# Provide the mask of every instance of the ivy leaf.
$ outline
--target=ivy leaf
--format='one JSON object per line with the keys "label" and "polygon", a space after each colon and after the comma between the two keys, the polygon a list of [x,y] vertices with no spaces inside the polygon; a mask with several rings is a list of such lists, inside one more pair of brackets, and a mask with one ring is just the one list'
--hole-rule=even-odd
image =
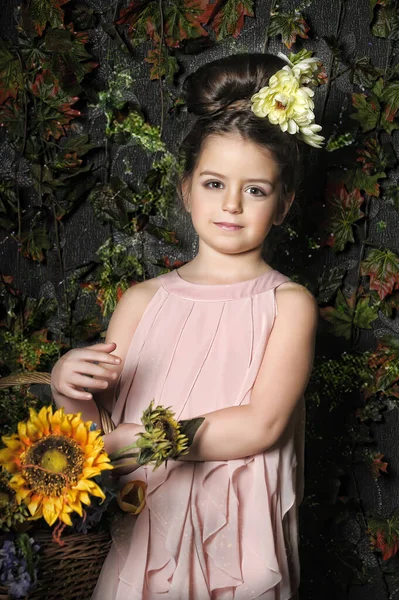
{"label": "ivy leaf", "polygon": [[244,26],[244,21],[246,16],[253,17],[254,13],[253,8],[254,0],[227,0],[223,7],[212,21],[211,25],[216,34],[217,40],[222,40],[230,36],[237,38]]}
{"label": "ivy leaf", "polygon": [[170,53],[167,48],[158,44],[156,48],[148,52],[147,57],[143,60],[152,65],[150,72],[150,80],[156,80],[164,77],[168,83],[172,84],[174,79],[175,74],[179,72],[179,65],[175,56]]}
{"label": "ivy leaf", "polygon": [[351,326],[356,298],[356,293],[349,297],[346,297],[343,293],[341,289],[338,289],[334,307],[331,306],[320,308],[320,313],[322,317],[330,323],[332,331],[334,335],[343,337],[348,340],[350,339]]}
{"label": "ivy leaf", "polygon": [[86,74],[90,72],[99,65],[91,59],[91,55],[86,51],[85,44],[89,41],[85,32],[76,33],[72,30],[64,29],[49,29],[44,39],[43,47],[48,54],[43,66],[44,70],[48,68],[59,82],[62,88],[70,93],[76,94],[81,91],[80,84]]}
{"label": "ivy leaf", "polygon": [[[398,40],[399,38],[399,15],[396,3],[392,6],[378,6],[376,11],[374,13],[374,20],[371,27],[371,31],[374,36],[387,39]],[[378,3],[382,5],[382,2]]]}
{"label": "ivy leaf", "polygon": [[25,14],[33,23],[38,35],[41,36],[48,22],[51,28],[63,28],[64,18],[64,14],[61,6],[67,3],[70,0],[28,0],[28,2],[22,6]]}
{"label": "ivy leaf", "polygon": [[366,88],[372,88],[374,82],[380,77],[384,75],[384,69],[374,66],[371,62],[370,57],[365,57],[365,56],[356,60],[350,72],[349,78],[352,83],[361,87]]}
{"label": "ivy leaf", "polygon": [[207,31],[201,26],[204,22],[203,9],[198,1],[192,0],[188,2],[185,0],[174,0],[166,4],[164,11],[165,27],[164,32],[166,44],[171,47],[178,47],[183,39],[195,38],[201,36],[207,35]]}
{"label": "ivy leaf", "polygon": [[377,137],[372,137],[367,140],[362,148],[357,149],[358,156],[357,161],[363,163],[362,170],[368,174],[382,172],[387,168],[393,168],[396,166],[397,162],[396,156],[391,143],[385,143],[381,145]]}
{"label": "ivy leaf", "polygon": [[395,289],[399,289],[399,258],[395,253],[388,249],[383,250],[373,249],[365,260],[361,264],[361,275],[370,277],[370,290],[376,290],[382,300]]}
{"label": "ivy leaf", "polygon": [[24,137],[25,131],[25,119],[24,112],[19,102],[10,98],[2,105],[0,105],[0,126],[7,129],[9,140],[16,143],[17,147]]}
{"label": "ivy leaf", "polygon": [[151,235],[152,235],[158,239],[166,242],[167,243],[175,245],[179,243],[174,232],[160,226],[158,226],[148,221],[147,225],[144,229]]}
{"label": "ivy leaf", "polygon": [[378,182],[379,179],[386,178],[386,174],[384,172],[371,175],[367,173],[361,168],[358,168],[353,170],[349,170],[344,174],[343,178],[349,191],[351,191],[355,189],[362,190],[371,196],[379,197],[380,193],[380,186]]}
{"label": "ivy leaf", "polygon": [[388,134],[392,134],[393,130],[399,129],[399,118],[397,118],[398,109],[391,108],[390,106],[386,106],[381,115],[381,126]]}
{"label": "ivy leaf", "polygon": [[130,219],[129,213],[133,212],[127,207],[132,205],[133,193],[125,182],[118,178],[114,177],[109,184],[97,183],[91,192],[88,198],[92,205],[96,216],[102,223],[110,223],[121,231],[125,231],[129,225]]}
{"label": "ivy leaf", "polygon": [[18,200],[15,191],[15,187],[12,181],[0,180],[0,226],[6,229],[10,229],[15,227],[15,216],[18,212]]}
{"label": "ivy leaf", "polygon": [[371,329],[371,324],[378,316],[378,308],[374,306],[369,305],[370,296],[360,297],[356,304],[356,293],[347,298],[343,293],[340,288],[337,293],[336,299],[334,307],[326,307],[320,308],[320,315],[331,324],[333,333],[338,336],[341,336],[348,340],[350,339],[351,327],[352,320],[355,326],[362,329]]}
{"label": "ivy leaf", "polygon": [[78,110],[72,109],[72,105],[80,98],[70,96],[59,87],[58,81],[54,79],[50,71],[47,70],[37,75],[33,83],[29,83],[30,92],[42,101],[37,106],[36,116],[32,120],[34,126],[39,134],[47,140],[52,136],[56,139],[58,139],[65,134],[65,130],[72,120],[81,114]]}
{"label": "ivy leaf", "polygon": [[51,248],[51,244],[45,226],[39,226],[37,227],[33,227],[30,231],[22,233],[21,237],[22,251],[24,256],[41,263],[45,258],[44,251]]}
{"label": "ivy leaf", "polygon": [[361,298],[357,301],[354,318],[354,325],[362,329],[371,329],[371,323],[378,318],[378,307],[374,305],[370,305],[370,296],[368,295]]}
{"label": "ivy leaf", "polygon": [[381,460],[384,456],[384,454],[376,451],[370,451],[366,453],[364,458],[366,464],[370,470],[374,478],[380,477],[382,472],[388,473],[387,472],[388,463]]}
{"label": "ivy leaf", "polygon": [[326,197],[327,207],[327,218],[321,227],[321,234],[323,243],[332,247],[335,252],[343,251],[348,241],[354,242],[352,225],[363,217],[364,213],[359,209],[364,199],[358,188],[349,193],[342,182],[340,183],[330,183],[327,187]]}
{"label": "ivy leaf", "polygon": [[302,15],[296,11],[292,11],[294,12],[282,13],[277,12],[271,13],[271,17],[268,30],[268,34],[271,36],[281,35],[282,41],[286,46],[287,48],[291,49],[292,45],[296,42],[296,37],[299,36],[304,39],[308,39],[307,33],[310,29]]}
{"label": "ivy leaf", "polygon": [[399,379],[399,352],[398,341],[395,337],[388,335],[379,340],[376,348],[369,358],[369,365],[373,370],[373,385],[371,390],[373,394],[379,391],[383,391],[386,396],[399,397],[398,383]]}
{"label": "ivy leaf", "polygon": [[336,266],[324,270],[321,277],[318,282],[318,286],[317,303],[325,303],[329,302],[339,287],[341,286],[343,278],[346,272],[346,267],[341,267]]}
{"label": "ivy leaf", "polygon": [[16,99],[18,90],[23,88],[23,74],[21,69],[21,65],[19,60],[11,50],[11,43],[0,39],[0,104],[3,104],[8,98],[12,98]]}
{"label": "ivy leaf", "polygon": [[349,115],[352,119],[359,121],[361,127],[364,132],[370,131],[376,127],[380,116],[380,103],[376,97],[372,98],[367,97],[364,93],[352,93],[352,104],[357,111]]}

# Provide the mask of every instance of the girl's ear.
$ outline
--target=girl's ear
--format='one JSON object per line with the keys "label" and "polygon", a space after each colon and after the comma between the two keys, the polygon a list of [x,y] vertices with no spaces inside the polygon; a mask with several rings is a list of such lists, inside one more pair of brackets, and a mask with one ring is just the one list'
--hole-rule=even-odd
{"label": "girl's ear", "polygon": [[181,185],[182,196],[184,204],[185,207],[187,212],[191,212],[190,193],[190,183],[188,180],[184,180]]}
{"label": "girl's ear", "polygon": [[288,213],[293,202],[295,197],[295,192],[292,193],[292,194],[287,197],[284,201],[284,208],[283,212],[279,215],[279,217],[274,220],[274,225],[278,226],[282,224],[285,218]]}

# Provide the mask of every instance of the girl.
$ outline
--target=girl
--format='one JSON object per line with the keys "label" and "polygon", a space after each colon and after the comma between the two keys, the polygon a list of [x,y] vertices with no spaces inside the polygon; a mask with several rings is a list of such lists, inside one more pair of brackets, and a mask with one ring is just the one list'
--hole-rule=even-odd
{"label": "girl", "polygon": [[142,428],[140,416],[151,400],[173,408],[177,420],[205,416],[188,455],[155,470],[145,466],[120,477],[121,484],[133,479],[146,482],[146,506],[137,518],[128,517],[123,533],[116,534],[93,596],[93,600],[251,600],[293,600],[300,582],[297,540],[297,508],[303,493],[303,462],[304,394],[312,368],[318,309],[313,295],[264,262],[261,247],[272,226],[281,224],[293,201],[299,181],[302,142],[317,146],[322,138],[315,133],[321,128],[313,123],[311,92],[302,82],[310,81],[316,59],[308,59],[295,66],[271,54],[238,54],[205,65],[185,81],[187,108],[199,117],[182,144],[186,163],[179,190],[200,240],[197,256],[179,269],[133,286],[124,293],[110,321],[105,344],[68,351],[56,364],[52,373],[52,389],[56,404],[98,423],[100,418],[92,395],[110,412],[117,428],[103,438],[109,453],[131,442]]}

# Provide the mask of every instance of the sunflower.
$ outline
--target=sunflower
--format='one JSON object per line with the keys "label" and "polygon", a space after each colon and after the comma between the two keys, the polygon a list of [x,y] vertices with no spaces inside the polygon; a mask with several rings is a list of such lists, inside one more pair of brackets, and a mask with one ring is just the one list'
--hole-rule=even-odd
{"label": "sunflower", "polygon": [[160,405],[153,409],[153,400],[149,406],[143,413],[141,420],[146,430],[140,434],[136,444],[141,451],[137,461],[140,464],[145,464],[149,461],[155,463],[155,469],[164,462],[171,458],[175,458],[188,453],[188,437],[181,432],[180,423],[174,419],[174,414],[171,410]]}
{"label": "sunflower", "polygon": [[58,519],[67,525],[72,525],[70,513],[75,512],[83,516],[82,504],[91,505],[90,495],[104,499],[105,495],[92,478],[100,475],[103,470],[113,468],[105,451],[100,431],[90,431],[91,422],[82,422],[81,413],[65,415],[63,407],[54,412],[50,406],[42,408],[38,414],[33,408],[29,408],[30,417],[27,421],[18,423],[18,433],[1,437],[6,447],[0,450],[0,465],[12,475],[8,483],[9,487],[14,490],[17,504],[25,503],[32,519],[38,519],[43,517],[50,526]]}

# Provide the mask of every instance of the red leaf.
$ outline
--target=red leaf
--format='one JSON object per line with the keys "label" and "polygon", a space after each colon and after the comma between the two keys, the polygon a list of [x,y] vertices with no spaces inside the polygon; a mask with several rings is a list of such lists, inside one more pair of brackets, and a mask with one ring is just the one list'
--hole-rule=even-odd
{"label": "red leaf", "polygon": [[376,290],[381,300],[382,300],[395,289],[399,289],[399,257],[394,253],[388,249],[385,250],[373,249],[370,253],[366,260],[362,261],[361,266],[361,275],[370,276],[370,281],[369,285],[371,290]]}

